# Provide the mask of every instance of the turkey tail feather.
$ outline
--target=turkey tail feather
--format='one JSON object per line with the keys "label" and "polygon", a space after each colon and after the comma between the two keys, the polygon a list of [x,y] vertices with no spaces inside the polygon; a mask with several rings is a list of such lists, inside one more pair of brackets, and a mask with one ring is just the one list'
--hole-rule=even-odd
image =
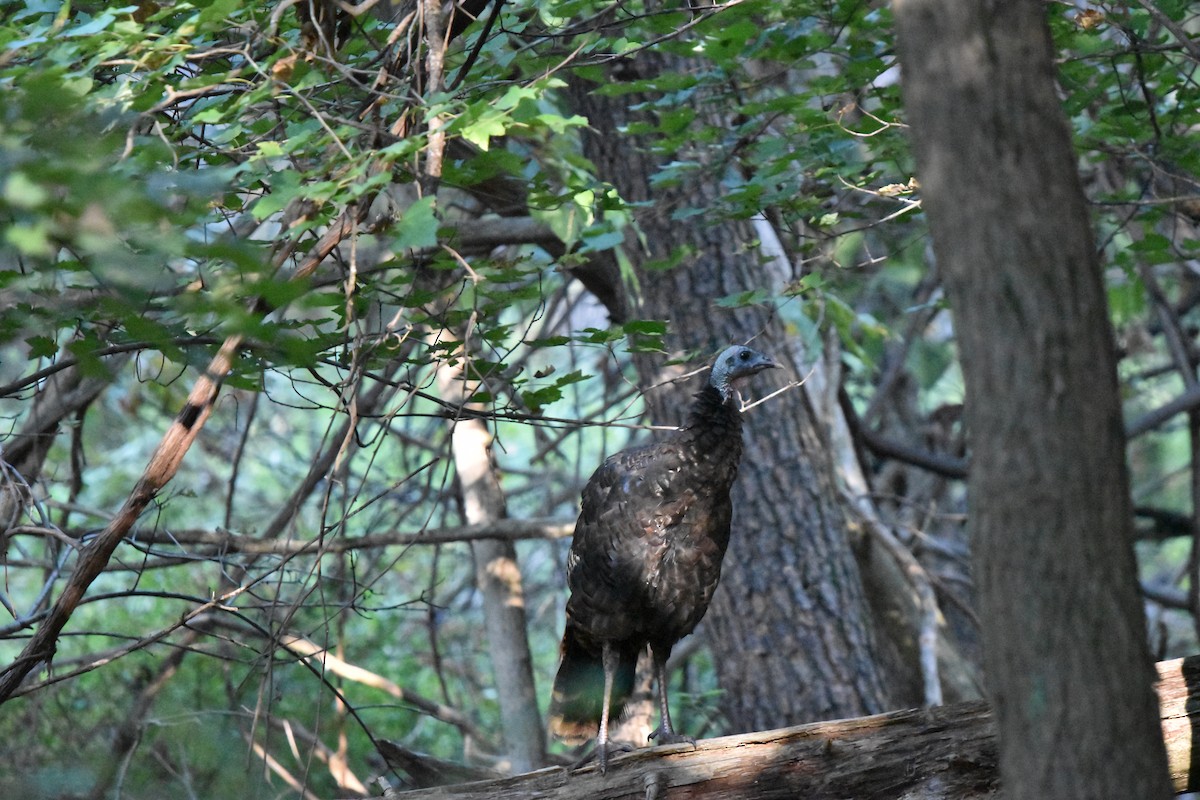
{"label": "turkey tail feather", "polygon": [[[599,652],[593,654],[580,643],[573,626],[567,625],[560,647],[560,665],[554,682],[549,715],[549,731],[556,737],[569,744],[580,744],[596,737],[602,712],[604,679],[603,663]],[[633,690],[639,648],[618,643],[619,661],[614,679],[610,708],[610,720],[619,720],[625,704]]]}

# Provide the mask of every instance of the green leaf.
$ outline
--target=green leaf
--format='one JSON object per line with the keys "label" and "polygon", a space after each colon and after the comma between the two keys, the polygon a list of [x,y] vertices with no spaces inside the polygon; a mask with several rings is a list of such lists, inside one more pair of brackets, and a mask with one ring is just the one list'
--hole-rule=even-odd
{"label": "green leaf", "polygon": [[111,378],[111,374],[104,363],[95,353],[101,346],[101,341],[89,335],[69,343],[66,349],[77,358],[77,363],[82,374],[88,377]]}
{"label": "green leaf", "polygon": [[1145,287],[1141,280],[1131,279],[1112,281],[1108,288],[1108,299],[1113,322],[1119,325],[1129,322],[1145,314],[1147,310]]}
{"label": "green leaf", "polygon": [[427,197],[416,201],[406,209],[396,227],[396,237],[391,245],[394,250],[433,248],[438,242],[438,222],[434,211],[435,201],[434,197]]}
{"label": "green leaf", "polygon": [[484,151],[489,149],[491,138],[502,136],[507,132],[509,119],[506,115],[495,113],[488,113],[468,124],[461,130],[461,135],[470,142],[474,144]]}
{"label": "green leaf", "polygon": [[56,341],[52,338],[40,335],[36,335],[28,337],[24,340],[29,347],[29,358],[41,358],[54,356],[58,351],[58,347]]}
{"label": "green leaf", "polygon": [[526,340],[525,344],[531,347],[539,348],[548,347],[548,348],[557,347],[567,344],[571,341],[571,337],[560,335],[555,336],[551,336],[534,339]]}
{"label": "green leaf", "polygon": [[582,242],[579,252],[584,253],[610,250],[623,244],[625,239],[624,230],[614,229],[610,225],[602,223],[585,230],[582,235]]}
{"label": "green leaf", "polygon": [[221,22],[233,15],[234,11],[238,9],[241,4],[240,0],[211,0],[199,15],[200,24],[207,25]]}
{"label": "green leaf", "polygon": [[62,38],[68,38],[87,37],[98,33],[109,27],[116,19],[112,12],[106,11],[88,21],[73,28],[65,30],[59,34]]}
{"label": "green leaf", "polygon": [[564,393],[556,386],[547,386],[539,389],[521,392],[522,403],[529,408],[531,413],[535,415],[542,415],[545,406],[562,399]]}
{"label": "green leaf", "polygon": [[11,174],[4,184],[3,193],[4,200],[17,208],[30,209],[40,206],[49,199],[49,193],[39,184],[30,179],[24,172],[18,171]]}
{"label": "green leaf", "polygon": [[260,156],[267,158],[279,158],[285,155],[284,151],[280,143],[273,141],[265,141],[256,143]]}
{"label": "green leaf", "polygon": [[295,170],[283,170],[273,175],[270,180],[271,191],[256,201],[251,208],[251,212],[256,220],[262,221],[281,211],[290,203],[305,192],[301,184],[300,176]]}
{"label": "green leaf", "polygon": [[770,300],[772,294],[763,288],[756,289],[725,296],[717,299],[715,302],[717,306],[725,308],[736,308],[762,304]]}
{"label": "green leaf", "polygon": [[5,230],[4,239],[22,254],[31,257],[49,257],[54,251],[49,238],[48,224],[44,219],[32,224],[15,224],[10,226]]}
{"label": "green leaf", "polygon": [[621,328],[615,327],[604,329],[589,327],[584,329],[579,337],[579,341],[590,344],[609,344],[618,341],[626,335]]}
{"label": "green leaf", "polygon": [[586,118],[578,115],[573,115],[569,117],[553,114],[541,114],[536,118],[539,123],[551,131],[556,134],[562,134],[569,130],[576,128],[582,128],[587,126],[588,122]]}
{"label": "green leaf", "polygon": [[633,320],[623,324],[622,329],[626,334],[650,334],[661,335],[666,333],[667,327],[666,322],[661,320]]}

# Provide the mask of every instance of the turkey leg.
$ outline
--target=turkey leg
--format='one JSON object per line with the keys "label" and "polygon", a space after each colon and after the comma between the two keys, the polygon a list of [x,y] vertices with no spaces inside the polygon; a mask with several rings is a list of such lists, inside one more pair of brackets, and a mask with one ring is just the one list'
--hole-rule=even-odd
{"label": "turkey leg", "polygon": [[605,641],[602,646],[602,663],[604,674],[603,698],[600,723],[596,741],[596,750],[600,773],[605,775],[607,767],[608,747],[608,728],[611,697],[619,658],[616,648],[610,642]]}
{"label": "turkey leg", "polygon": [[695,739],[675,732],[672,725],[670,716],[667,689],[667,663],[671,650],[671,646],[664,647],[651,645],[651,650],[658,690],[660,713],[660,725],[648,735],[650,739],[661,745],[668,744],[689,743],[695,746]]}

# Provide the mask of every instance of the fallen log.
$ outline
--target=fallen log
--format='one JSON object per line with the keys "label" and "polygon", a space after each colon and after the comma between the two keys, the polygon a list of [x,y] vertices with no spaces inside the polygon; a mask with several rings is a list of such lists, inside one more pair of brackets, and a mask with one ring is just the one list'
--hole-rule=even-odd
{"label": "fallen log", "polygon": [[[594,764],[574,771],[557,767],[505,778],[389,794],[389,799],[418,796],[430,800],[465,800],[495,798],[514,800],[664,800],[738,797],[753,800],[802,797],[806,800],[877,798],[881,800],[979,800],[999,797],[998,755],[995,728],[986,702],[969,702],[927,709],[917,709],[702,740],[694,748],[687,744],[645,748],[611,758],[607,775],[600,775]],[[1200,655],[1158,663],[1161,720],[1176,792],[1197,791],[1200,781],[1200,748],[1193,754],[1192,731],[1200,726]]]}

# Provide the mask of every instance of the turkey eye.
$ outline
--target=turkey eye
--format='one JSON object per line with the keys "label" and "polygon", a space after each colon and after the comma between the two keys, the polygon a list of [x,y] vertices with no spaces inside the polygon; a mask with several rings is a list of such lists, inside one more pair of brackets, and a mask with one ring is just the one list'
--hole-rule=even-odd
{"label": "turkey eye", "polygon": [[739,357],[743,360],[748,360],[750,356],[749,352],[747,351],[742,351],[739,353]]}

